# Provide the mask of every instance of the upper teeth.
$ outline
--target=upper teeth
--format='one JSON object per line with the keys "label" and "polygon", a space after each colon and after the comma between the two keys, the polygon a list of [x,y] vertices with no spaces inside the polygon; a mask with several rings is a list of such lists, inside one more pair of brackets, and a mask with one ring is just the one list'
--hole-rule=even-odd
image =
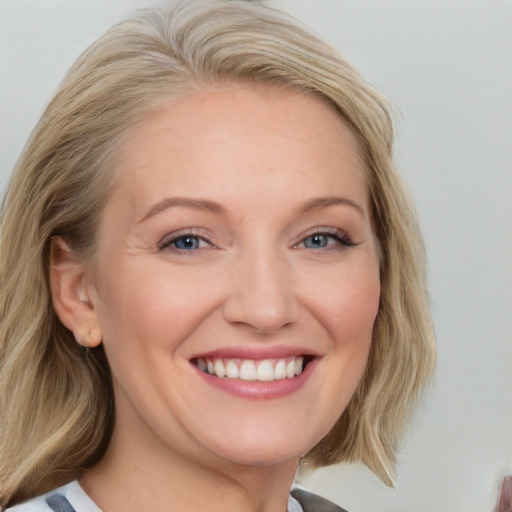
{"label": "upper teeth", "polygon": [[216,358],[210,359],[202,358],[197,360],[197,366],[202,370],[210,374],[222,378],[239,379],[247,381],[265,381],[280,380],[294,377],[301,374],[303,369],[303,357],[290,357],[279,359],[267,359],[258,361],[249,359],[226,359]]}

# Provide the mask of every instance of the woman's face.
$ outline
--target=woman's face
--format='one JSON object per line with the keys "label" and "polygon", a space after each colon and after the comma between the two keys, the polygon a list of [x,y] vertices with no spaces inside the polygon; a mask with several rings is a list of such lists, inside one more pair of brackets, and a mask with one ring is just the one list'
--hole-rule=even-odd
{"label": "woman's face", "polygon": [[195,93],[175,101],[132,130],[122,148],[116,186],[104,212],[98,236],[98,248],[89,292],[113,375],[116,403],[116,435],[121,432],[125,443],[178,453],[187,457],[259,465],[297,459],[325,436],[347,405],[364,371],[379,303],[380,288],[378,255],[371,225],[368,194],[361,163],[353,136],[336,112],[319,99],[288,90],[234,87]]}

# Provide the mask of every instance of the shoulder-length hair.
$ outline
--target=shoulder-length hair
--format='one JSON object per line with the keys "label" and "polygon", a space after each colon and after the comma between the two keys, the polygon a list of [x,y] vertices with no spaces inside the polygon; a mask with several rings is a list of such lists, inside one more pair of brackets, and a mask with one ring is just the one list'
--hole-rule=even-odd
{"label": "shoulder-length hair", "polygon": [[221,0],[183,1],[171,9],[148,9],[110,29],[77,59],[31,136],[18,163],[1,213],[0,254],[0,501],[3,507],[42,493],[77,477],[102,457],[109,442],[114,421],[112,385],[108,363],[101,347],[85,352],[76,342],[72,333],[61,324],[52,306],[49,273],[51,238],[59,236],[85,257],[93,255],[98,222],[112,185],[111,176],[116,147],[126,130],[176,96],[205,87],[232,84],[287,87],[324,98],[334,107],[356,137],[364,165],[370,198],[373,224],[380,250],[381,298],[367,368],[352,400],[328,435],[304,456],[302,466],[316,467],[344,461],[362,461],[386,483],[391,485],[397,447],[413,408],[431,372],[434,360],[434,342],[427,297],[424,251],[414,211],[392,164],[393,125],[387,102],[335,51],[278,11],[253,2]]}

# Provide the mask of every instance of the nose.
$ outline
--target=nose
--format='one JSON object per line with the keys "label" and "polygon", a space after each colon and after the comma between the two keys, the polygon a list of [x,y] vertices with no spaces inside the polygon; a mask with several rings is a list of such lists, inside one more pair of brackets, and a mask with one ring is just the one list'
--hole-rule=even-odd
{"label": "nose", "polygon": [[296,297],[291,266],[284,257],[269,251],[254,252],[238,259],[231,269],[231,281],[230,294],[224,305],[224,317],[229,323],[244,324],[261,333],[274,333],[286,326],[297,322],[300,311],[300,305]]}

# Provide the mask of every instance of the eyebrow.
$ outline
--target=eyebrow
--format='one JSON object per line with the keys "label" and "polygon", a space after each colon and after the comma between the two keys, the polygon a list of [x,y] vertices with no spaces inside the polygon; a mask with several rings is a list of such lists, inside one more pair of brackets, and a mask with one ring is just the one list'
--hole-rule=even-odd
{"label": "eyebrow", "polygon": [[205,211],[217,214],[221,213],[225,210],[221,205],[212,201],[199,199],[176,197],[171,198],[166,198],[151,207],[147,214],[138,222],[141,223],[167,209],[175,207],[190,208]]}
{"label": "eyebrow", "polygon": [[366,217],[366,212],[364,208],[355,202],[350,199],[342,197],[323,197],[321,198],[317,198],[310,201],[300,208],[299,213],[306,213],[315,210],[337,205],[349,206],[355,209],[364,217]]}
{"label": "eyebrow", "polygon": [[[220,214],[225,211],[223,206],[218,203],[209,200],[179,197],[165,198],[153,206],[139,222],[139,224],[155,216],[161,212],[170,208],[176,207],[196,209],[216,214]],[[355,209],[364,217],[366,217],[365,210],[359,205],[350,199],[341,197],[323,197],[316,198],[308,202],[299,209],[297,213],[302,214],[315,210],[337,205],[349,206]]]}

